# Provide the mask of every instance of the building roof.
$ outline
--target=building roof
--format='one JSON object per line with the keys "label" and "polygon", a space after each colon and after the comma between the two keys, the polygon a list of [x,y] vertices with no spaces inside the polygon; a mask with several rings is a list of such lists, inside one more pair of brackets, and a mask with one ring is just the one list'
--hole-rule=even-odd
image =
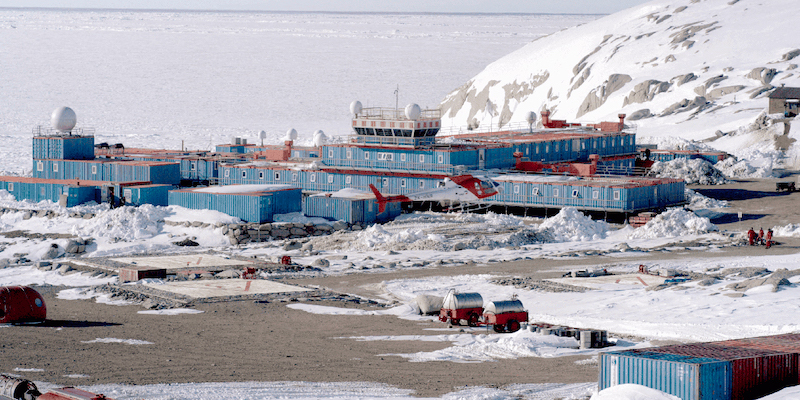
{"label": "building roof", "polygon": [[777,87],[769,96],[770,99],[800,99],[800,88],[794,87]]}

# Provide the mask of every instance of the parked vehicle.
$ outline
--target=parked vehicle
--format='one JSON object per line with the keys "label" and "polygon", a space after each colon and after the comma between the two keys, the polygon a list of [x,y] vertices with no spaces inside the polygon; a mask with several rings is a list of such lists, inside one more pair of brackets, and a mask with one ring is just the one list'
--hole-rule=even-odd
{"label": "parked vehicle", "polygon": [[43,323],[46,318],[46,306],[42,297],[36,290],[26,286],[2,286],[0,289],[0,324],[37,323]]}
{"label": "parked vehicle", "polygon": [[506,301],[493,301],[488,303],[484,309],[483,304],[483,297],[478,293],[457,293],[451,289],[445,297],[439,315],[439,321],[448,322],[452,325],[462,325],[462,322],[469,326],[475,327],[480,326],[492,326],[495,332],[516,332],[521,328],[521,324],[528,322],[528,314],[521,302],[515,297]]}
{"label": "parked vehicle", "polygon": [[483,297],[478,293],[457,293],[453,290],[449,290],[443,301],[443,305],[439,315],[440,322],[448,322],[452,325],[460,325],[461,321],[465,321],[470,326],[478,326],[479,320],[483,312]]}
{"label": "parked vehicle", "polygon": [[499,333],[506,332],[515,332],[519,330],[521,326],[521,322],[528,322],[528,312],[524,308],[522,302],[516,299],[512,298],[512,300],[502,301],[494,301],[488,303],[483,312],[483,316],[482,320],[484,324],[493,326],[494,331]]}

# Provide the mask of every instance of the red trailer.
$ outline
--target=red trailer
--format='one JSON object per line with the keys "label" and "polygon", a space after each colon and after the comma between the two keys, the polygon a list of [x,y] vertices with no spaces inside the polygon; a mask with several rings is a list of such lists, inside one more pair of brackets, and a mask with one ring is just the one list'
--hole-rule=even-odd
{"label": "red trailer", "polygon": [[0,324],[17,323],[38,323],[43,322],[46,318],[46,306],[42,297],[36,290],[26,286],[5,286],[0,288]]}
{"label": "red trailer", "polygon": [[457,293],[451,289],[444,298],[442,307],[439,314],[439,321],[448,322],[452,325],[461,325],[462,321],[472,327],[492,325],[495,332],[515,332],[519,330],[523,322],[528,323],[528,314],[521,303],[514,295],[511,300],[489,302],[484,309],[483,300],[479,293]]}
{"label": "red trailer", "polygon": [[504,332],[515,332],[519,330],[521,326],[521,322],[528,322],[528,312],[523,308],[522,302],[512,297],[512,300],[502,301],[494,301],[488,303],[483,312],[483,324],[492,325],[495,332],[501,333]]}
{"label": "red trailer", "polygon": [[449,322],[453,325],[460,325],[461,321],[465,321],[470,326],[478,326],[480,317],[483,312],[483,299],[479,293],[457,293],[453,290],[450,290],[443,300],[443,304],[439,316],[439,320],[443,322]]}

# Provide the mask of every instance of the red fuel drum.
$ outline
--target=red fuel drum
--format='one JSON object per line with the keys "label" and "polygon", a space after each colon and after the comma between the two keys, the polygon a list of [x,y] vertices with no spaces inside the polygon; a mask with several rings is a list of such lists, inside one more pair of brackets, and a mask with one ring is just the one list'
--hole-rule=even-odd
{"label": "red fuel drum", "polygon": [[11,323],[19,323],[42,322],[46,319],[46,306],[43,298],[37,291],[29,287],[23,286],[4,286],[0,288],[0,324]]}

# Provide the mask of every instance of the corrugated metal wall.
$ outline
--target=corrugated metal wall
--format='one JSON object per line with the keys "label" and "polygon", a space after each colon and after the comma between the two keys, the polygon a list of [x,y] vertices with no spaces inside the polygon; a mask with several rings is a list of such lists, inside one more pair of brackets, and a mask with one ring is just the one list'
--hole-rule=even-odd
{"label": "corrugated metal wall", "polygon": [[242,184],[287,184],[298,187],[306,191],[320,191],[331,192],[340,190],[344,188],[353,188],[369,192],[369,184],[373,184],[383,192],[391,194],[407,194],[430,189],[436,187],[441,178],[435,177],[401,176],[385,176],[378,172],[367,174],[328,172],[316,170],[299,170],[259,168],[224,165],[220,167],[220,176],[219,181],[221,185]]}
{"label": "corrugated metal wall", "polygon": [[33,159],[53,159],[64,160],[68,159],[77,160],[89,160],[94,159],[94,136],[42,136],[33,138]]}
{"label": "corrugated metal wall", "polygon": [[241,219],[247,222],[263,223],[272,221],[274,214],[283,214],[293,212],[300,212],[302,208],[302,193],[300,189],[290,189],[267,192],[263,192],[243,194],[207,193],[190,190],[174,190],[168,192],[168,204],[181,206],[192,209],[207,209],[219,211]]}
{"label": "corrugated metal wall", "polygon": [[646,349],[648,352],[711,358],[730,362],[732,371],[731,390],[731,400],[747,400],[761,397],[796,383],[798,374],[798,354],[782,353],[769,350],[722,345],[717,343],[695,343],[691,344],[668,346]]}
{"label": "corrugated metal wall", "polygon": [[731,399],[732,381],[732,370],[729,362],[709,358],[642,352],[621,351],[600,354],[599,390],[603,390],[609,387],[627,383],[643,385],[678,397],[684,400],[727,400]]}
{"label": "corrugated metal wall", "polygon": [[56,160],[33,160],[33,177],[44,179],[72,179],[117,182],[151,182],[157,184],[178,184],[180,180],[180,165],[176,163],[148,162],[134,161],[100,161],[96,160],[84,161]]}
{"label": "corrugated metal wall", "polygon": [[383,213],[378,213],[378,205],[376,199],[360,199],[320,196],[308,196],[303,203],[303,214],[309,217],[320,217],[335,220],[339,220],[351,223],[366,223],[383,222],[391,220],[400,215],[402,211],[402,207],[401,203],[388,203]]}
{"label": "corrugated metal wall", "polygon": [[168,191],[175,187],[171,185],[141,185],[139,186],[127,186],[122,188],[122,194],[124,197],[127,205],[133,205],[137,206],[146,204],[150,204],[158,206],[168,206]]}
{"label": "corrugated metal wall", "polygon": [[65,207],[71,207],[97,200],[97,188],[92,186],[77,186],[66,184],[34,182],[4,181],[0,181],[0,189],[8,191],[12,195],[19,201],[27,200],[32,202],[49,201],[58,203],[63,193],[67,196]]}
{"label": "corrugated metal wall", "polygon": [[649,184],[642,186],[623,185],[624,180],[620,180],[618,186],[609,182],[608,186],[603,186],[587,181],[578,180],[570,182],[559,182],[557,183],[498,180],[503,189],[501,193],[484,200],[493,204],[505,204],[529,207],[547,207],[560,208],[570,206],[587,210],[603,210],[615,212],[633,212],[646,209],[659,208],[682,203],[684,199],[683,189],[684,185],[683,181],[662,180],[654,180]]}

